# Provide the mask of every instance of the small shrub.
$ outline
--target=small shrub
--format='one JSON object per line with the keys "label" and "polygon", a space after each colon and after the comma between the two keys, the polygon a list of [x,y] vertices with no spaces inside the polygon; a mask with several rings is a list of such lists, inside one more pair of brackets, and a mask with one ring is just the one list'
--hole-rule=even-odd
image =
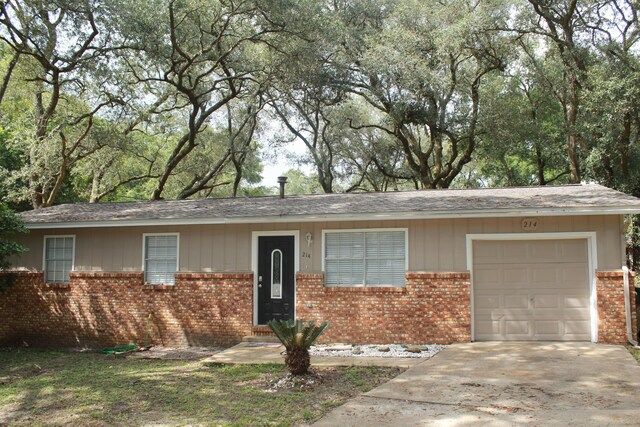
{"label": "small shrub", "polygon": [[302,375],[307,374],[310,366],[310,361],[309,348],[320,336],[328,326],[328,322],[325,321],[317,326],[315,321],[306,322],[302,320],[291,321],[271,320],[268,325],[285,347],[286,351],[285,358],[285,362],[290,372],[294,375]]}

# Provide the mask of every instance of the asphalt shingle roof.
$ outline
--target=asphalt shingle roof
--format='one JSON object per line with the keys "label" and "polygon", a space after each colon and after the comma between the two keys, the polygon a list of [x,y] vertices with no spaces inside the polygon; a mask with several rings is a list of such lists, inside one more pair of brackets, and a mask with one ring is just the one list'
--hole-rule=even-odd
{"label": "asphalt shingle roof", "polygon": [[540,214],[563,213],[640,213],[640,199],[625,194],[596,184],[581,185],[453,190],[424,190],[399,192],[304,195],[289,195],[282,199],[277,196],[245,198],[202,199],[189,200],[67,204],[21,213],[27,225],[66,223],[84,223],[107,222],[122,223],[147,221],[151,223],[170,220],[174,223],[204,220],[268,222],[276,218],[292,221],[302,217],[322,220],[350,215],[363,215],[368,214],[393,218],[395,214],[414,217],[452,214],[462,216],[497,216],[518,211],[530,212],[534,211]]}

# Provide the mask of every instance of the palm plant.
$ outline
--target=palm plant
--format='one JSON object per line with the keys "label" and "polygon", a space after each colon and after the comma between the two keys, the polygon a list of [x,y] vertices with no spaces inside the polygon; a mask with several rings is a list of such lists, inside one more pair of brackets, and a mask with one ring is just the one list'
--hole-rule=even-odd
{"label": "palm plant", "polygon": [[315,342],[328,326],[328,322],[324,321],[317,327],[315,321],[306,322],[303,320],[290,321],[278,320],[271,320],[268,325],[285,347],[286,351],[285,358],[285,363],[292,375],[302,375],[307,374],[310,366],[310,361],[309,348]]}

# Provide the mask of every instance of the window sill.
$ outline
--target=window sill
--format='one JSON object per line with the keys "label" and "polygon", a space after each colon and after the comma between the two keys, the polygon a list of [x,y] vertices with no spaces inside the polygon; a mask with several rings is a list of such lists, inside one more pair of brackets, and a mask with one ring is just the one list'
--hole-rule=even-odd
{"label": "window sill", "polygon": [[70,283],[44,283],[44,287],[45,289],[54,290],[63,290],[70,289]]}
{"label": "window sill", "polygon": [[406,287],[402,286],[380,286],[376,287],[356,286],[352,287],[336,286],[325,286],[325,288],[328,292],[347,293],[376,293],[380,294],[391,293],[406,293]]}
{"label": "window sill", "polygon": [[143,290],[158,291],[167,291],[172,289],[175,288],[175,285],[167,284],[160,285],[152,284],[145,283],[143,286]]}

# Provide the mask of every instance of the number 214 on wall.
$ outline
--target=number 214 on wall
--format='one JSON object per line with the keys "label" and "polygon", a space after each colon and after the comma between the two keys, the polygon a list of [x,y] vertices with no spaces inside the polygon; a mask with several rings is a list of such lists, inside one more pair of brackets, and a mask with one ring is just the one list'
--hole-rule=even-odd
{"label": "number 214 on wall", "polygon": [[524,218],[521,223],[522,230],[525,231],[533,231],[537,229],[538,227],[538,218]]}

